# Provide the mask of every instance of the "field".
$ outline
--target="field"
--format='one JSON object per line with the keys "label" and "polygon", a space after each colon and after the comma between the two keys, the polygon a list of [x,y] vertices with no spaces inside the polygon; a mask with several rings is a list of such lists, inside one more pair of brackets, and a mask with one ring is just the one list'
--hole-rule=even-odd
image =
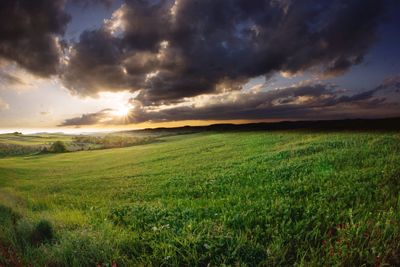
{"label": "field", "polygon": [[51,134],[47,133],[39,134],[24,135],[16,133],[13,133],[9,134],[0,134],[0,143],[14,144],[17,145],[44,145],[51,142],[58,141],[69,142],[71,141],[73,136],[72,135],[56,134]]}
{"label": "field", "polygon": [[102,133],[92,134],[70,135],[60,133],[58,134],[41,133],[37,134],[26,135],[16,132],[17,133],[4,134],[0,134],[0,158],[3,157],[25,155],[34,155],[54,152],[52,149],[52,145],[56,142],[61,142],[65,148],[66,151],[71,152],[89,150],[126,147],[156,142],[159,135],[144,135],[127,132],[128,133]]}
{"label": "field", "polygon": [[293,266],[400,266],[400,132],[255,131],[251,132],[207,132],[164,137],[159,142],[122,148],[53,154],[8,157],[0,159],[0,265],[67,266],[110,266],[114,263],[118,266]]}
{"label": "field", "polygon": [[55,134],[46,134],[48,133],[38,134],[24,135],[17,133],[4,134],[0,134],[0,157],[15,156],[20,155],[35,154],[40,153],[44,147],[49,147],[53,142],[60,141],[66,143],[72,142],[73,135]]}

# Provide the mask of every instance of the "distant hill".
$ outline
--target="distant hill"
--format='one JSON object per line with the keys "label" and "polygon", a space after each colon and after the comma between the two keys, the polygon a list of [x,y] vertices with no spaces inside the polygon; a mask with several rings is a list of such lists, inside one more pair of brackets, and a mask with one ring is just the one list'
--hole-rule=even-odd
{"label": "distant hill", "polygon": [[259,123],[237,124],[214,124],[206,126],[187,126],[167,128],[166,127],[154,128],[148,128],[139,130],[123,131],[125,133],[162,135],[177,134],[183,134],[207,131],[263,131],[267,130],[271,131],[276,130],[297,130],[302,129],[306,130],[329,131],[343,131],[341,130],[356,131],[374,130],[383,131],[396,131],[400,130],[400,117],[395,118],[371,119],[355,119],[333,120],[303,121],[288,121],[265,123],[266,122]]}

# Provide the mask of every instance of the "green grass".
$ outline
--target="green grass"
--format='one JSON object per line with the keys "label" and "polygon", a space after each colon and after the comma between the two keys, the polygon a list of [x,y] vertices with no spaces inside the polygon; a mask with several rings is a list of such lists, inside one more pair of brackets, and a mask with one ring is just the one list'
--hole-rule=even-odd
{"label": "green grass", "polygon": [[[98,263],[108,266],[115,262],[119,265],[168,266],[218,266],[222,265],[261,266],[349,266],[400,265],[400,133],[244,132],[239,133],[204,133],[164,138],[163,142],[125,148],[0,159],[0,264],[31,263],[35,266],[93,266]],[[44,224],[52,230],[42,230]],[[39,242],[31,238],[40,235]]]}

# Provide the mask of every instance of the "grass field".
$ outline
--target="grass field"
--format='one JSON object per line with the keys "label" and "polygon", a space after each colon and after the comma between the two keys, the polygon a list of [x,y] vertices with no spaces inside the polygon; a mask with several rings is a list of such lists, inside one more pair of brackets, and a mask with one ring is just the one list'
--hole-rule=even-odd
{"label": "grass field", "polygon": [[224,265],[257,266],[379,266],[400,264],[400,133],[275,131],[271,132],[246,132],[204,133],[167,137],[161,142],[124,148],[57,154],[0,158],[0,265],[67,266],[111,266],[114,262],[119,266],[217,266]]}

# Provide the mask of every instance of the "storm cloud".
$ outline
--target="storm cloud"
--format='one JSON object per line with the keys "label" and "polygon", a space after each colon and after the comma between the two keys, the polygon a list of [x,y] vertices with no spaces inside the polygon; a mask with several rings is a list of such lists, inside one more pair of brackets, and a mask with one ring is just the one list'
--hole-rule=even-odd
{"label": "storm cloud", "polygon": [[127,0],[101,28],[83,32],[79,41],[72,45],[68,64],[62,78],[66,87],[76,94],[85,95],[93,95],[100,91],[111,91],[128,90],[140,92],[137,99],[145,105],[156,105],[180,102],[182,98],[217,92],[240,90],[250,78],[261,76],[268,77],[277,72],[295,73],[309,70],[325,75],[337,75],[360,63],[376,38],[376,28],[383,18],[386,1],[366,0],[345,1],[341,0],[324,1],[318,0],[293,1],[289,0],[223,0],[219,1],[209,0],[165,0],[151,1]]}
{"label": "storm cloud", "polygon": [[237,92],[231,96],[223,95],[215,95],[210,98],[202,105],[193,105],[170,108],[154,111],[137,107],[132,117],[131,121],[136,123],[139,122],[150,121],[154,122],[188,120],[206,120],[211,118],[219,120],[242,119],[276,119],[274,118],[299,119],[316,118],[327,119],[358,116],[365,117],[378,117],[386,114],[389,108],[395,111],[392,115],[400,115],[400,77],[397,77],[389,79],[374,89],[355,94],[349,94],[348,90],[341,89],[334,85],[330,84],[315,83],[294,85],[289,87],[266,91]]}
{"label": "storm cloud", "polygon": [[46,77],[59,73],[59,69],[61,57],[61,44],[59,37],[63,35],[70,17],[64,10],[64,0],[2,0],[0,3],[0,59],[11,61],[39,76]]}
{"label": "storm cloud", "polygon": [[[389,9],[399,4],[392,0],[251,0],[126,0],[115,10],[108,9],[112,16],[104,19],[81,22],[87,29],[75,29],[75,23],[68,31],[79,31],[79,38],[64,36],[69,22],[74,16],[77,7],[85,8],[91,5],[103,5],[107,8],[115,8],[113,0],[1,0],[0,5],[0,61],[38,76],[51,79],[64,86],[71,94],[83,97],[96,97],[102,92],[132,92],[132,109],[128,122],[132,123],[183,120],[296,118],[311,118],[320,116],[333,117],[346,116],[352,112],[374,116],[372,107],[382,110],[385,104],[388,116],[398,111],[398,94],[393,85],[378,87],[358,93],[347,91],[331,84],[321,82],[300,84],[272,90],[271,77],[277,74],[288,75],[301,74],[321,80],[341,75],[357,64],[361,64],[377,39],[379,26],[386,20]],[[108,108],[66,120],[61,125],[116,124]],[[13,72],[4,68],[0,73],[0,80],[11,85],[21,86],[26,82]],[[270,86],[260,90],[246,90],[253,78],[265,79]],[[94,21],[101,21],[97,26],[87,26]]]}

